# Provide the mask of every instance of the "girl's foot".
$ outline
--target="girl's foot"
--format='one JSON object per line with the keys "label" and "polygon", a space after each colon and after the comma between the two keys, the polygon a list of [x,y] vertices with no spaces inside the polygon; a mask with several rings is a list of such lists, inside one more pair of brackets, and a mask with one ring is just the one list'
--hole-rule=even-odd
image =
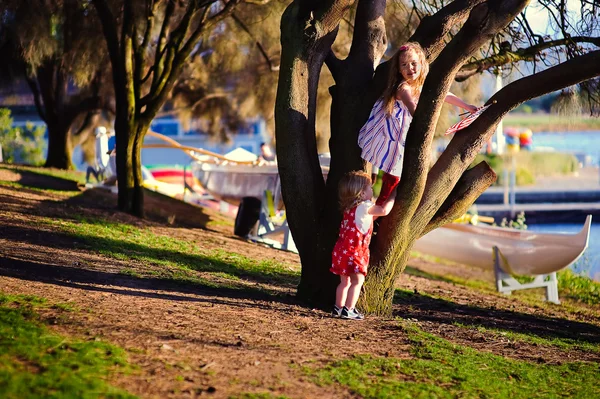
{"label": "girl's foot", "polygon": [[336,317],[341,317],[342,312],[342,308],[340,308],[336,305],[334,305],[334,306],[331,313],[332,316],[338,318]]}
{"label": "girl's foot", "polygon": [[341,318],[345,319],[358,320],[362,320],[364,319],[364,315],[356,310],[355,308],[349,309],[348,308],[344,306],[341,311]]}

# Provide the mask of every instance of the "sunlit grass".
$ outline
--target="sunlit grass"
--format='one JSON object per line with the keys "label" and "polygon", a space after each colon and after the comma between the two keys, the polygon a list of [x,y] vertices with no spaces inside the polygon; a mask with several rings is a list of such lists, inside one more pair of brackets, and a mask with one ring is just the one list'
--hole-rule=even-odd
{"label": "sunlit grass", "polygon": [[[35,309],[48,305],[45,299],[29,296],[11,296],[0,293],[0,397],[8,399],[37,398],[131,398],[135,397],[120,389],[110,386],[105,380],[113,372],[127,372],[129,368],[124,351],[118,347],[99,341],[83,341],[58,335],[48,330],[39,319]],[[60,309],[64,306],[58,305],[54,309]]]}
{"label": "sunlit grass", "polygon": [[410,342],[410,359],[405,359],[367,355],[358,355],[334,362],[322,368],[311,366],[304,367],[304,371],[313,378],[316,383],[322,385],[338,384],[348,388],[352,393],[364,398],[553,398],[559,397],[584,398],[598,397],[600,390],[597,384],[598,365],[594,363],[578,362],[566,362],[560,365],[539,364],[505,358],[491,353],[479,351],[453,343],[422,331],[413,323],[404,320],[402,326]]}
{"label": "sunlit grass", "polygon": [[[212,287],[221,286],[242,288],[244,282],[249,281],[276,284],[292,287],[299,282],[299,268],[294,265],[284,264],[270,260],[258,260],[220,249],[207,250],[193,240],[179,239],[156,234],[149,228],[142,228],[122,223],[111,222],[104,220],[79,218],[75,221],[46,219],[46,223],[70,237],[76,242],[107,257],[123,261],[152,266],[152,277],[207,285]],[[144,269],[130,267],[122,270],[120,273],[134,277],[144,277]],[[207,280],[207,275],[217,279],[211,281]],[[202,272],[202,278],[196,272]]]}

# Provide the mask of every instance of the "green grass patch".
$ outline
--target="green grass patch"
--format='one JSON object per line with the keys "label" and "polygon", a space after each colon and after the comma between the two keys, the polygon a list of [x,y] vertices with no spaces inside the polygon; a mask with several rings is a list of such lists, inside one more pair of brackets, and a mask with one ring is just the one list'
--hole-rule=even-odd
{"label": "green grass patch", "polygon": [[229,399],[287,399],[288,397],[284,395],[275,395],[269,392],[265,393],[244,393],[240,395],[230,396]]}
{"label": "green grass patch", "polygon": [[504,184],[504,169],[511,170],[512,166],[511,156],[515,156],[516,172],[516,185],[529,185],[534,183],[537,176],[546,176],[570,174],[576,172],[579,168],[579,164],[576,157],[571,154],[556,152],[536,152],[522,151],[512,155],[482,154],[478,154],[473,163],[475,165],[482,161],[486,161],[498,176],[498,178],[495,184],[500,185]]}
{"label": "green grass patch", "polygon": [[503,337],[512,341],[517,341],[539,345],[556,347],[567,351],[572,350],[579,350],[600,353],[600,348],[597,344],[571,338],[559,337],[543,338],[533,334],[516,333],[512,331],[499,329],[488,328],[481,326],[471,326],[458,323],[453,323],[456,325],[463,328],[473,328],[482,333],[484,333],[489,336]]}
{"label": "green grass patch", "polygon": [[[566,116],[554,114],[546,114],[542,113],[536,114],[530,114],[510,113],[503,118],[504,126],[508,126],[521,127],[530,129],[534,132],[560,132],[569,131],[592,130],[600,130],[600,118],[591,117],[584,115],[570,116]],[[535,134],[534,141],[535,143]]]}
{"label": "green grass patch", "polygon": [[323,368],[305,367],[304,371],[312,377],[319,385],[339,384],[348,388],[352,393],[365,398],[557,398],[591,398],[600,396],[600,389],[596,382],[599,369],[598,364],[582,362],[573,362],[556,365],[537,364],[509,359],[489,353],[477,351],[468,347],[453,344],[445,340],[419,330],[417,326],[409,322],[403,322],[403,326],[411,342],[411,359],[387,358],[365,355],[361,355],[335,362]]}
{"label": "green grass patch", "polygon": [[113,387],[105,382],[110,373],[129,371],[124,350],[100,341],[82,341],[63,337],[51,332],[41,323],[35,309],[44,306],[49,306],[44,299],[25,296],[10,296],[0,293],[0,397],[8,399],[39,398],[131,398],[135,397],[120,389]]}
{"label": "green grass patch", "polygon": [[81,171],[71,170],[65,170],[50,168],[34,167],[20,166],[16,166],[18,167],[2,168],[18,173],[24,172],[37,174],[47,176],[49,176],[61,179],[73,181],[83,184],[85,183],[85,173]]}
{"label": "green grass patch", "polygon": [[[46,218],[48,224],[68,235],[69,239],[109,257],[125,261],[135,260],[147,264],[159,266],[154,277],[172,280],[194,282],[218,287],[224,285],[230,288],[235,288],[237,282],[243,279],[260,282],[295,286],[299,280],[299,271],[297,267],[269,260],[255,260],[239,254],[218,249],[212,250],[205,250],[192,240],[183,240],[155,234],[150,229],[137,227],[127,224],[115,223],[102,220],[89,220],[80,217],[77,222],[65,220],[58,221]],[[204,272],[229,282],[216,284],[197,277],[194,271]],[[140,270],[126,269],[121,273],[140,278]]]}
{"label": "green grass patch", "polygon": [[576,274],[571,269],[565,269],[557,272],[559,295],[562,297],[567,297],[570,299],[590,305],[596,305],[600,304],[600,283],[592,280],[589,277]]}

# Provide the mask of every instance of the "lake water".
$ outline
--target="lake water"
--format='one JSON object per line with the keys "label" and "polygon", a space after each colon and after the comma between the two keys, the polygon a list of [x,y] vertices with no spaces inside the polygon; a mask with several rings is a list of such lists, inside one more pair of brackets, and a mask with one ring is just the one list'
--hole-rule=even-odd
{"label": "lake water", "polygon": [[[582,131],[580,132],[569,132],[565,133],[543,132],[533,134],[533,149],[541,147],[550,147],[555,149],[556,151],[582,153],[587,154],[592,165],[600,165],[600,131]],[[593,220],[590,235],[589,246],[584,254],[572,267],[573,271],[585,273],[600,282],[600,220]],[[533,231],[548,232],[554,233],[559,232],[563,232],[572,233],[577,232],[581,229],[582,225],[569,224],[542,224],[540,225],[529,225],[529,229]]]}
{"label": "lake water", "polygon": [[[597,281],[600,281],[600,220],[593,220],[590,233],[588,247],[584,253],[570,268],[577,273],[587,275]],[[537,232],[556,233],[576,233],[580,231],[583,224],[541,224],[537,225],[528,225],[528,230]]]}
{"label": "lake water", "polygon": [[593,165],[598,165],[600,158],[600,131],[583,131],[581,132],[555,133],[551,132],[541,132],[533,134],[533,150],[537,149],[541,147],[549,147],[553,148],[557,151],[564,152],[571,152],[584,153],[590,156]]}

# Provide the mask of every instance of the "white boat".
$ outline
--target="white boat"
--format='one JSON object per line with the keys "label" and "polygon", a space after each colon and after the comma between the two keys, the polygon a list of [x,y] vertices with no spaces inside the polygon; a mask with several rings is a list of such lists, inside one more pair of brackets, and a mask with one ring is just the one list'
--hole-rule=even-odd
{"label": "white boat", "polygon": [[588,215],[580,232],[574,234],[544,233],[482,225],[457,224],[453,223],[434,230],[417,240],[414,246],[414,250],[429,255],[480,268],[493,270],[495,265],[494,256],[494,247],[498,248],[500,258],[499,266],[505,273],[521,275],[543,275],[552,273],[567,267],[578,259],[584,252],[588,245],[592,216]]}
{"label": "white boat", "polygon": [[[206,159],[192,162],[192,173],[205,190],[216,198],[237,205],[245,197],[251,197],[262,199],[266,190],[271,192],[278,207],[282,208],[280,182],[278,168],[276,162],[259,162],[254,154],[248,153],[256,158],[250,162],[248,154],[244,154],[242,149],[239,148],[229,153],[224,155],[227,161]],[[326,177],[328,171],[329,159],[328,155],[320,155],[320,161],[324,177]]]}

